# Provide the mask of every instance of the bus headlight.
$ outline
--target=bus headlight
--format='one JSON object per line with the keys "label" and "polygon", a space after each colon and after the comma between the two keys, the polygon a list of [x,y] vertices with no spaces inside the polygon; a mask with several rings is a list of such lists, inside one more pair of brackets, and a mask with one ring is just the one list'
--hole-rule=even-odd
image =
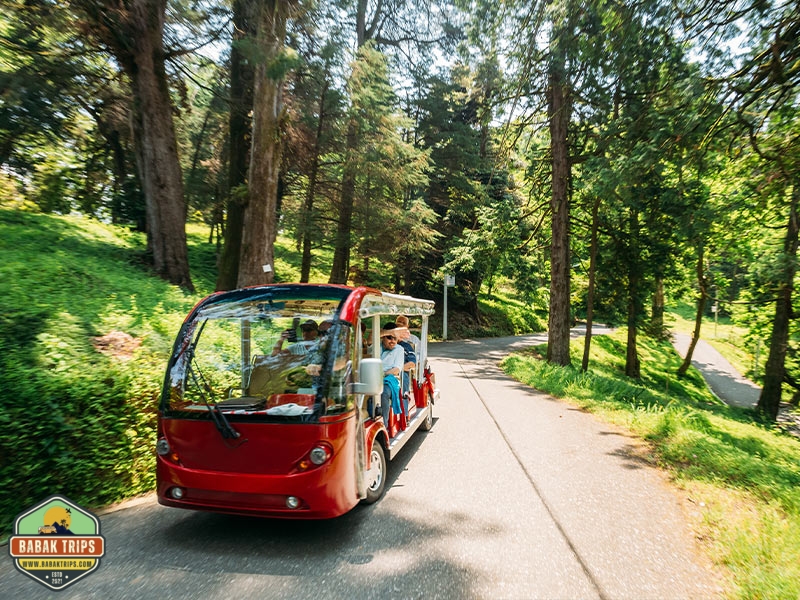
{"label": "bus headlight", "polygon": [[333,448],[328,442],[317,442],[311,450],[303,456],[303,458],[296,463],[292,473],[303,473],[323,465],[331,460],[333,453]]}
{"label": "bus headlight", "polygon": [[294,496],[288,496],[286,500],[286,506],[291,509],[295,509],[299,507],[300,505],[300,499]]}
{"label": "bus headlight", "polygon": [[325,445],[321,444],[316,446],[309,452],[309,457],[312,463],[318,466],[323,464],[330,458],[331,454],[330,448]]}
{"label": "bus headlight", "polygon": [[170,451],[170,446],[168,441],[164,438],[160,438],[157,442],[156,446],[156,450],[158,454],[162,456],[166,456]]}
{"label": "bus headlight", "polygon": [[181,465],[180,457],[178,456],[177,452],[173,451],[168,441],[164,438],[160,438],[157,442],[156,446],[156,450],[158,455],[163,457],[178,465]]}

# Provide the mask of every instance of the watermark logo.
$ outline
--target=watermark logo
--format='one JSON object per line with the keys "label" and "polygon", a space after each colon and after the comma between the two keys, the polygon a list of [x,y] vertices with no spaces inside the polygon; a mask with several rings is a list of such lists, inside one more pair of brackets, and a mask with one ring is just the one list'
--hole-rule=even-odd
{"label": "watermark logo", "polygon": [[18,570],[53,590],[61,590],[96,570],[105,551],[105,540],[100,534],[100,522],[94,515],[62,496],[54,495],[17,516],[14,525],[14,532],[9,541],[9,552]]}

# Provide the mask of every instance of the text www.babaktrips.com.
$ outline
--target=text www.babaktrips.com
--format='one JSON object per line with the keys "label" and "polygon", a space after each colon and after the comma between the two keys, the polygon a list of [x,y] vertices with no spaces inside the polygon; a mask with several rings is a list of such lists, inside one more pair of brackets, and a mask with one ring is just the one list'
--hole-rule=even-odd
{"label": "text www.babaktrips.com", "polygon": [[95,563],[95,559],[86,560],[64,559],[51,559],[41,560],[21,559],[20,566],[25,569],[84,569],[92,567]]}

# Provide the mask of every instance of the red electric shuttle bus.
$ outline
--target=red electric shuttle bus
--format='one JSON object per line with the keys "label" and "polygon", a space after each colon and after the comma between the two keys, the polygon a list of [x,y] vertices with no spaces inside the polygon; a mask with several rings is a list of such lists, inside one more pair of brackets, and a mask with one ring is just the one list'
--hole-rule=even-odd
{"label": "red electric shuttle bus", "polygon": [[[274,284],[212,294],[198,303],[186,318],[177,337],[167,370],[159,411],[157,451],[157,493],[161,505],[237,514],[293,518],[332,518],[351,510],[358,502],[373,503],[384,494],[387,465],[417,429],[429,430],[432,426],[432,408],[437,395],[427,363],[428,318],[435,311],[433,302],[360,287],[314,284]],[[384,424],[379,405],[384,384],[380,336],[381,327],[401,313],[421,322],[416,368],[410,379],[409,401],[389,410],[389,424]]]}

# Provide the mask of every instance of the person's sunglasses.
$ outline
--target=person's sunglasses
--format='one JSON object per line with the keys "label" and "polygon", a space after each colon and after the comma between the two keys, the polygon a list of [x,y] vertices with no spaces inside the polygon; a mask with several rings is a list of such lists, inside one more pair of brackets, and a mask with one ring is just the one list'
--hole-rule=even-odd
{"label": "person's sunglasses", "polygon": [[396,340],[396,337],[392,336],[384,336],[383,335],[384,339],[391,340]]}

